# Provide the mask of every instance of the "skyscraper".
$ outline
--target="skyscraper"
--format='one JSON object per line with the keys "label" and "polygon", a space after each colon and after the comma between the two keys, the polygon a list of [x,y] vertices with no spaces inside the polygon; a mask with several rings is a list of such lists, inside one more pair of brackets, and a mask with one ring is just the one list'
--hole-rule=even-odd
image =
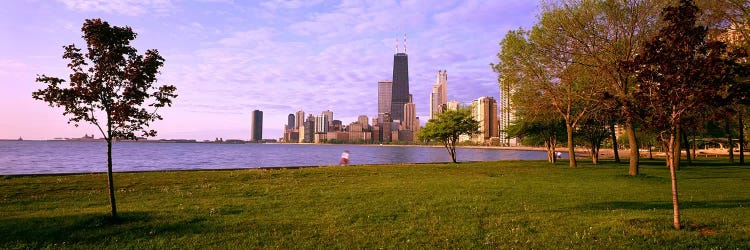
{"label": "skyscraper", "polygon": [[391,98],[391,110],[390,112],[392,120],[404,121],[404,106],[409,100],[409,87],[408,64],[408,57],[406,53],[397,53],[394,56],[393,72]]}
{"label": "skyscraper", "polygon": [[315,133],[327,133],[329,128],[329,125],[328,118],[326,115],[323,114],[315,116]]}
{"label": "skyscraper", "polygon": [[251,133],[251,141],[256,141],[254,142],[261,141],[262,139],[262,134],[263,116],[263,112],[259,110],[255,110],[252,112]]}
{"label": "skyscraper", "polygon": [[295,115],[293,114],[289,114],[288,117],[288,121],[286,127],[287,130],[294,130],[295,128]]}
{"label": "skyscraper", "polygon": [[315,119],[314,117],[311,113],[304,122],[304,125],[302,126],[303,132],[304,130],[303,142],[307,143],[311,143],[314,142],[315,132]]}
{"label": "skyscraper", "polygon": [[358,121],[360,125],[361,125],[363,129],[368,130],[369,128],[369,124],[368,120],[369,120],[367,116],[365,115],[359,115],[358,117]]}
{"label": "skyscraper", "polygon": [[304,127],[305,116],[305,112],[301,110],[297,110],[295,118],[296,118],[295,122],[295,126],[294,129],[302,130],[303,125]]}
{"label": "skyscraper", "polygon": [[459,103],[459,102],[455,100],[452,100],[448,102],[447,101],[446,106],[447,110],[452,110],[456,111],[460,108],[466,107],[461,103]]}
{"label": "skyscraper", "polygon": [[325,112],[324,110],[321,114],[325,116],[329,124],[327,125],[331,126],[333,124],[331,124],[334,119],[333,118],[333,111],[327,110]]}
{"label": "skyscraper", "polygon": [[412,98],[410,94],[409,97],[409,102],[404,105],[404,119],[402,123],[402,127],[404,130],[415,131],[417,126],[420,126],[415,122],[417,122],[416,111],[416,105],[412,102]]}
{"label": "skyscraper", "polygon": [[447,103],[447,70],[438,71],[437,80],[433,86],[432,91],[430,98],[430,119],[434,119],[438,117],[436,116],[443,111],[443,105]]}
{"label": "skyscraper", "polygon": [[[507,131],[511,124],[514,122],[515,118],[513,108],[512,109],[511,97],[514,91],[509,84],[501,83],[500,85],[500,96],[499,103],[498,107],[500,115],[498,120],[499,126],[499,135],[502,145],[507,146],[511,146],[511,140],[508,136]],[[504,80],[501,78],[501,82]]]}
{"label": "skyscraper", "polygon": [[385,113],[383,116],[382,127],[381,125],[381,130],[380,132],[382,133],[381,138],[381,142],[391,142],[392,140],[392,127],[393,121],[391,118],[389,113]]}
{"label": "skyscraper", "polygon": [[479,129],[480,133],[476,136],[476,141],[482,143],[488,142],[492,137],[498,137],[498,127],[499,129],[497,118],[497,104],[494,98],[486,96],[487,97],[481,97],[473,101],[471,106],[473,118],[479,122]]}
{"label": "skyscraper", "polygon": [[382,80],[378,82],[378,122],[382,124],[383,118],[383,114],[391,112],[391,107],[392,97],[391,99],[392,91],[392,81],[388,80]]}

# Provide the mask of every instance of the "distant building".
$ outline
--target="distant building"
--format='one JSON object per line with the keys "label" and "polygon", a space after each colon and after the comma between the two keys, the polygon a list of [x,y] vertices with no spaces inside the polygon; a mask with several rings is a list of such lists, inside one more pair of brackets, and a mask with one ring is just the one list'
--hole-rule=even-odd
{"label": "distant building", "polygon": [[472,101],[471,109],[473,118],[479,122],[479,131],[481,132],[473,137],[476,142],[486,144],[493,138],[498,138],[498,127],[499,129],[497,118],[497,103],[493,97],[484,96]]}
{"label": "distant building", "polygon": [[358,120],[359,124],[364,128],[362,129],[369,130],[369,126],[370,128],[368,121],[368,117],[365,115],[360,115],[359,117],[358,115]]}
{"label": "distant building", "polygon": [[315,133],[327,133],[329,128],[328,116],[322,114],[320,115],[315,116]]}
{"label": "distant building", "polygon": [[517,145],[516,140],[509,138],[507,131],[510,126],[516,119],[514,110],[512,106],[511,97],[514,93],[514,89],[508,84],[504,84],[501,79],[499,100],[498,107],[499,116],[498,121],[499,126],[498,135],[500,139],[500,144],[503,146],[508,146]]}
{"label": "distant building", "polygon": [[332,123],[334,119],[333,115],[333,111],[328,110],[324,111],[321,114],[325,116],[329,124],[329,127],[333,125],[330,123]]}
{"label": "distant building", "polygon": [[416,105],[412,102],[412,97],[410,94],[409,102],[404,105],[404,120],[401,124],[398,135],[398,141],[412,142],[415,141],[416,136],[415,136],[419,129],[420,124],[417,116],[416,115]]}
{"label": "distant building", "polygon": [[382,80],[378,82],[378,123],[381,123],[383,119],[383,114],[391,112],[392,92],[392,81],[388,80]]}
{"label": "distant building", "polygon": [[[372,141],[375,142],[383,142],[383,134],[381,129],[380,131],[380,124],[377,123],[373,123],[371,127],[370,125],[370,138],[372,138]],[[376,119],[377,121],[377,118],[373,118]]]}
{"label": "distant building", "polygon": [[404,106],[409,100],[409,94],[410,96],[409,87],[408,62],[408,56],[405,50],[402,54],[397,52],[394,56],[391,101],[391,106],[390,115],[392,120],[404,121]]}
{"label": "distant building", "polygon": [[252,112],[251,133],[251,141],[258,142],[264,140],[262,139],[263,121],[263,112],[259,110],[255,110]]}
{"label": "distant building", "polygon": [[301,110],[299,110],[296,112],[295,121],[295,125],[294,129],[302,130],[305,120],[305,112]]}
{"label": "distant building", "polygon": [[447,97],[447,71],[443,70],[444,71],[438,71],[437,79],[435,84],[433,86],[430,98],[430,119],[435,119],[439,113],[441,113],[444,106],[448,102]]}
{"label": "distant building", "polygon": [[380,127],[382,136],[381,137],[381,142],[392,142],[393,121],[391,118],[390,113],[387,113],[383,114],[383,121],[381,126]]}
{"label": "distant building", "polygon": [[453,110],[455,111],[464,106],[464,105],[455,100],[452,100],[448,102],[447,101],[446,106],[447,110]]}
{"label": "distant building", "polygon": [[329,128],[329,132],[334,131],[342,131],[343,129],[343,124],[341,120],[334,120],[330,123],[331,125]]}
{"label": "distant building", "polygon": [[287,130],[294,130],[295,128],[295,115],[293,114],[289,114],[288,117],[288,119],[286,127]]}
{"label": "distant building", "polygon": [[303,142],[308,143],[312,143],[314,142],[315,134],[315,117],[311,114],[310,114],[305,121],[303,126],[304,134]]}
{"label": "distant building", "polygon": [[345,143],[349,143],[350,141],[348,132],[338,131],[329,131],[326,136],[326,139],[330,142],[335,140],[341,142]]}
{"label": "distant building", "polygon": [[298,132],[295,130],[285,130],[283,140],[283,142],[290,143],[295,143],[299,141],[299,132]]}

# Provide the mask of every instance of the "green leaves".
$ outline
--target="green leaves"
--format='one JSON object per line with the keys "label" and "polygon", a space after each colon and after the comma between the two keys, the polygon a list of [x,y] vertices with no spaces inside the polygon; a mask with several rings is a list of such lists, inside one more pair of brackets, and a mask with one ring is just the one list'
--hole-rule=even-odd
{"label": "green leaves", "polygon": [[[135,139],[137,135],[146,136],[156,136],[156,131],[146,129],[150,122],[162,119],[155,111],[148,111],[146,107],[158,108],[171,105],[173,99],[177,97],[175,85],[154,86],[160,69],[164,63],[164,58],[155,50],[147,50],[144,55],[138,55],[136,50],[129,43],[137,37],[130,27],[117,27],[98,19],[85,20],[82,28],[83,38],[87,42],[85,55],[76,45],[64,46],[63,58],[70,61],[67,66],[73,71],[69,76],[69,85],[63,87],[64,79],[42,75],[37,77],[36,82],[46,84],[46,88],[33,92],[32,97],[46,102],[55,107],[63,107],[65,110],[63,114],[70,117],[69,123],[89,122],[100,128],[104,137],[108,139],[119,138]],[[101,124],[104,120],[108,124]]]}
{"label": "green leaves", "polygon": [[469,109],[450,110],[448,109],[439,114],[437,118],[429,120],[425,127],[420,129],[418,136],[419,140],[424,141],[435,140],[441,142],[448,151],[454,163],[456,162],[455,151],[455,146],[461,134],[472,135],[479,132],[479,125],[478,121],[474,120]]}

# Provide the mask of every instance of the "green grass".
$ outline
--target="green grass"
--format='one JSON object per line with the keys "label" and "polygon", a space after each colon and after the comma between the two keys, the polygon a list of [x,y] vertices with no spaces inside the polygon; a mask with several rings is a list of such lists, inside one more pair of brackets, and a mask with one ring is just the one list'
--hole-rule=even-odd
{"label": "green grass", "polygon": [[540,249],[585,248],[607,249],[616,248],[701,248],[750,249],[750,167],[729,165],[714,161],[703,161],[695,166],[685,167],[678,172],[683,230],[673,231],[670,182],[662,161],[644,162],[640,177],[627,177],[627,166],[606,162],[598,167],[584,163],[578,169],[568,169],[566,163],[554,165],[536,161],[506,161],[478,163],[363,166],[273,170],[194,171],[134,173],[115,173],[115,182],[121,221],[112,223],[107,217],[106,174],[0,177],[0,248],[278,248],[535,248]]}

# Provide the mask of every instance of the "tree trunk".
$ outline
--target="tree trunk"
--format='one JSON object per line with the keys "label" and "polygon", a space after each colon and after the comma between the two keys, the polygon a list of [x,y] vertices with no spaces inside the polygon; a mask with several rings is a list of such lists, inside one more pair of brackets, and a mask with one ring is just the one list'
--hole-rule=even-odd
{"label": "tree trunk", "polygon": [[450,145],[449,152],[450,155],[453,163],[457,163],[456,157],[456,153],[455,144],[451,144],[453,145]]}
{"label": "tree trunk", "polygon": [[739,135],[739,152],[740,150],[739,156],[739,160],[741,165],[744,165],[745,162],[744,159],[745,142],[744,137],[744,130],[743,113],[741,109],[739,112],[738,110],[738,115]]}
{"label": "tree trunk", "polygon": [[[674,161],[670,162],[667,162],[670,170],[671,180],[672,193],[673,213],[673,225],[676,230],[681,230],[680,221],[678,195],[677,185],[676,170],[674,165],[668,163],[674,163]],[[675,136],[673,133],[670,137],[669,145],[672,145],[673,148],[675,144]]]}
{"label": "tree trunk", "polygon": [[683,131],[682,129],[680,138],[683,139],[679,142],[681,143],[685,143],[683,144],[685,148],[687,163],[688,161],[688,166],[692,165],[692,160],[690,151],[691,149],[687,134],[684,129]]}
{"label": "tree trunk", "polygon": [[598,152],[598,148],[592,146],[591,149],[592,159],[592,163],[595,165],[599,164],[598,163],[599,154]]}
{"label": "tree trunk", "polygon": [[633,176],[637,176],[639,173],[639,151],[634,128],[631,120],[626,118],[626,132],[628,135],[629,144],[630,148],[629,171],[629,175]]}
{"label": "tree trunk", "polygon": [[549,163],[556,163],[556,157],[553,147],[552,149],[552,145],[551,141],[545,141],[545,144]]}
{"label": "tree trunk", "polygon": [[567,132],[568,149],[569,153],[569,163],[570,168],[576,168],[577,164],[575,154],[575,149],[573,139],[573,131],[574,127],[570,124],[566,122]]}
{"label": "tree trunk", "polygon": [[619,149],[617,140],[616,136],[615,127],[614,121],[609,124],[611,138],[612,142],[614,155],[614,159],[616,163],[620,163],[619,153]]}
{"label": "tree trunk", "polygon": [[692,134],[692,141],[691,145],[692,157],[693,159],[697,159],[696,154],[697,148],[697,144],[696,139],[695,132],[694,132],[690,134]]}
{"label": "tree trunk", "polygon": [[729,158],[730,163],[734,164],[734,145],[732,141],[733,139],[732,135],[732,131],[730,129],[729,120],[727,119],[725,124],[725,128],[727,135],[728,142]]}
{"label": "tree trunk", "polygon": [[[107,143],[107,155],[108,169],[107,173],[108,179],[109,199],[111,208],[111,215],[113,219],[118,219],[117,211],[114,184],[113,180],[112,157],[112,139],[111,135],[106,139]],[[110,132],[111,130],[111,124],[110,127]]]}
{"label": "tree trunk", "polygon": [[672,159],[674,168],[676,170],[680,170],[681,148],[680,138],[681,130],[680,125],[677,125],[675,131],[671,136],[670,140],[674,140],[671,142],[672,150],[669,152],[673,154],[673,155]]}
{"label": "tree trunk", "polygon": [[661,140],[666,153],[666,160],[665,162],[670,171],[671,183],[672,192],[673,214],[673,226],[676,230],[680,230],[681,227],[679,221],[679,210],[678,195],[676,179],[676,171],[674,165],[673,157],[675,138],[674,133],[669,133],[669,139],[664,139],[662,136]]}
{"label": "tree trunk", "polygon": [[647,145],[648,146],[649,158],[651,160],[653,160],[653,145],[649,145],[651,144]]}

